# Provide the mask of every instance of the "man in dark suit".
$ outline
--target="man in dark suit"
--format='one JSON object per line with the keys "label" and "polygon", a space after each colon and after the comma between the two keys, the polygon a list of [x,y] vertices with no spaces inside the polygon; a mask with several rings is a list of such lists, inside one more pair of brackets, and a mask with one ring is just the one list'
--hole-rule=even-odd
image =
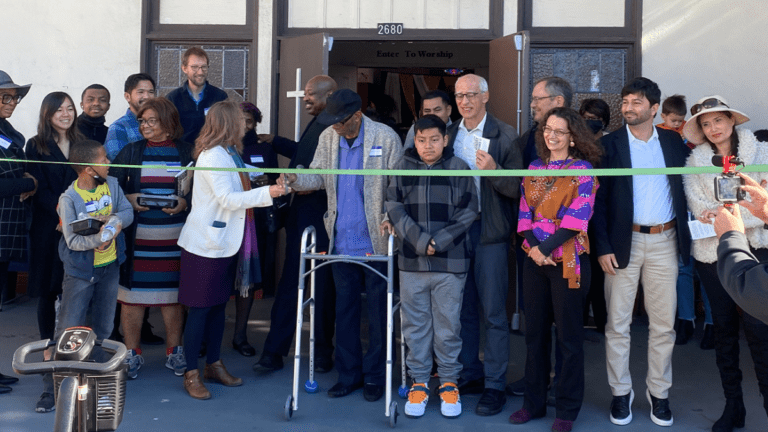
{"label": "man in dark suit", "polygon": [[[687,262],[690,251],[690,234],[686,220],[687,206],[681,175],[637,175],[601,177],[593,219],[598,260],[605,274],[605,295],[608,312],[606,331],[606,353],[609,384],[613,395],[610,418],[614,424],[627,425],[632,419],[631,404],[634,397],[629,369],[630,325],[639,281],[643,283],[645,306],[649,319],[648,365],[646,395],[652,406],[651,420],[659,426],[672,426],[673,418],[668,402],[668,391],[672,383],[671,359],[675,340],[676,285],[678,254]],[[646,78],[638,77],[629,82],[622,90],[621,111],[627,125],[602,138],[605,153],[600,168],[659,168],[684,166],[689,151],[678,133],[654,127],[653,120],[658,110],[661,93],[656,83]]]}
{"label": "man in dark suit", "polygon": [[[300,244],[303,231],[310,225],[316,228],[318,251],[328,251],[329,240],[323,220],[327,207],[327,195],[325,189],[309,192],[295,192],[288,210],[285,223],[286,231],[286,258],[271,313],[271,326],[265,342],[261,359],[253,366],[256,371],[275,371],[283,368],[283,357],[287,356],[295,333],[297,304]],[[283,137],[260,136],[264,141],[272,142],[274,151],[290,159],[289,168],[308,167],[313,160],[320,135],[331,124],[324,124],[317,116],[325,109],[328,96],[338,88],[336,83],[330,76],[318,75],[309,80],[305,87],[304,101],[307,112],[314,117],[306,127],[298,143]],[[315,271],[316,296],[315,313],[315,329],[316,347],[315,370],[322,373],[332,370],[333,339],[335,322],[335,287],[329,266]]]}
{"label": "man in dark suit", "polygon": [[[479,415],[494,415],[501,411],[506,401],[504,392],[509,353],[509,334],[506,307],[508,288],[508,273],[507,258],[511,237],[516,231],[516,210],[512,202],[520,195],[520,178],[508,177],[485,177],[475,176],[473,181],[478,190],[481,211],[468,233],[473,254],[466,284],[461,312],[461,328],[462,350],[459,359],[463,366],[459,381],[459,389],[462,394],[483,393],[475,411]],[[486,111],[489,94],[487,81],[476,75],[465,75],[458,79],[455,86],[456,104],[463,119],[449,127],[449,143],[455,155],[463,160],[474,170],[522,169],[522,160],[519,148],[514,145],[517,134],[514,128],[500,121]],[[479,360],[480,320],[477,306],[481,306],[486,332],[484,356],[484,364]]]}

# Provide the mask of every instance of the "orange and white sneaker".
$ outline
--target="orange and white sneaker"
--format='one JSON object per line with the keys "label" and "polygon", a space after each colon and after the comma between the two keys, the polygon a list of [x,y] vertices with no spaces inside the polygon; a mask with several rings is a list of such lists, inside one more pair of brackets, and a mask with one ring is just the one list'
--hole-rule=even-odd
{"label": "orange and white sneaker", "polygon": [[439,387],[438,393],[441,399],[441,412],[444,417],[451,418],[458,417],[462,412],[462,407],[458,388],[456,384],[448,382]]}
{"label": "orange and white sneaker", "polygon": [[414,383],[409,391],[408,400],[405,405],[404,410],[405,415],[412,418],[420,417],[424,415],[426,406],[429,398],[429,389],[427,383]]}

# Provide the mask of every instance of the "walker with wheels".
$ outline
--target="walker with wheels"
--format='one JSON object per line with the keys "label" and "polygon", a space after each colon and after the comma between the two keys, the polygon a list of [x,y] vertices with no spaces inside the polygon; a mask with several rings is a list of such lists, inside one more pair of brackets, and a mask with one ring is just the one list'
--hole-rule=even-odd
{"label": "walker with wheels", "polygon": [[[357,264],[370,270],[387,282],[387,350],[385,396],[385,416],[389,418],[390,427],[396,427],[398,413],[397,402],[392,400],[393,337],[394,331],[394,313],[399,312],[400,302],[394,300],[394,237],[390,235],[388,241],[388,255],[353,256],[316,253],[316,232],[314,226],[308,226],[303,233],[301,243],[297,309],[295,344],[294,373],[292,394],[288,396],[284,408],[286,420],[290,420],[293,414],[298,408],[298,400],[300,375],[301,335],[304,310],[309,306],[310,318],[309,359],[309,378],[304,385],[306,393],[318,393],[319,388],[314,378],[314,343],[315,273],[319,268],[338,262]],[[407,398],[408,392],[406,385],[405,354],[405,340],[401,331],[401,385],[397,391],[402,399]],[[369,262],[387,262],[387,275],[382,274],[366,263]],[[306,276],[310,276],[310,296],[304,300],[305,280]],[[306,266],[307,259],[310,263],[307,271]],[[324,261],[318,265],[315,261]]]}
{"label": "walker with wheels", "polygon": [[[12,366],[16,373],[25,375],[53,373],[56,403],[56,413],[54,421],[54,432],[82,432],[113,431],[117,429],[123,417],[126,391],[126,377],[124,361],[127,351],[124,344],[110,340],[97,340],[94,331],[86,327],[73,327],[65,330],[57,342],[48,339],[29,343],[18,348],[14,354]],[[27,355],[45,350],[54,346],[52,361],[27,363]],[[90,357],[94,347],[99,347],[112,356],[105,362],[94,362]]]}

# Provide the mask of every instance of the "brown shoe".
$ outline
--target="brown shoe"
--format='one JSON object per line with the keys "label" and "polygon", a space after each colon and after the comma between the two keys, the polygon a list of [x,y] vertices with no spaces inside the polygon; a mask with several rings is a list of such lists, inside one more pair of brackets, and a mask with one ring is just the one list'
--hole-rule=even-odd
{"label": "brown shoe", "polygon": [[202,400],[210,399],[211,395],[204,385],[200,378],[199,371],[198,369],[188,371],[184,373],[184,388],[191,397]]}
{"label": "brown shoe", "polygon": [[206,364],[204,372],[204,379],[222,384],[231,387],[239,386],[243,383],[242,379],[234,377],[228,373],[228,372],[220,359],[212,364]]}

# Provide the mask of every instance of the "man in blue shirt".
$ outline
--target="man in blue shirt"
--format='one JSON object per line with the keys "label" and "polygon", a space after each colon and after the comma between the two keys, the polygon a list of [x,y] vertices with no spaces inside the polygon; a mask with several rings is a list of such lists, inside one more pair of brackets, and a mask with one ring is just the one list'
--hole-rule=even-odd
{"label": "man in blue shirt", "polygon": [[[332,269],[336,290],[336,364],[340,380],[328,391],[329,397],[342,397],[365,385],[364,396],[367,401],[376,401],[383,395],[385,382],[386,298],[386,283],[381,277],[356,264],[334,262]],[[330,253],[338,255],[365,256],[369,254],[383,255],[387,253],[387,237],[378,234],[385,217],[384,201],[388,184],[387,176],[379,175],[301,175],[290,185],[297,191],[315,190],[323,188],[327,191],[328,210],[324,218],[329,237]],[[347,89],[341,89],[328,96],[326,108],[318,117],[317,121],[331,125],[320,136],[311,169],[362,169],[391,170],[396,168],[402,157],[403,149],[399,136],[388,126],[372,121],[361,113],[362,102],[359,94]],[[369,348],[363,358],[360,336],[361,292],[366,291],[369,322]],[[386,274],[386,265],[382,262],[367,263],[382,274]],[[282,175],[277,184],[284,184]]]}
{"label": "man in blue shirt", "polygon": [[214,103],[225,100],[229,97],[226,92],[208,83],[209,60],[207,54],[201,47],[191,47],[182,55],[182,72],[189,78],[182,86],[170,92],[167,97],[176,107],[179,112],[181,124],[184,130],[183,140],[193,145],[205,121],[205,116],[208,110]]}
{"label": "man in blue shirt", "polygon": [[144,73],[137,73],[129,76],[126,80],[124,90],[124,96],[129,105],[129,108],[124,116],[115,121],[109,128],[104,146],[106,150],[108,159],[113,160],[122,149],[129,143],[139,141],[143,139],[139,129],[139,125],[136,115],[145,101],[151,98],[155,97],[155,83],[152,77]]}

